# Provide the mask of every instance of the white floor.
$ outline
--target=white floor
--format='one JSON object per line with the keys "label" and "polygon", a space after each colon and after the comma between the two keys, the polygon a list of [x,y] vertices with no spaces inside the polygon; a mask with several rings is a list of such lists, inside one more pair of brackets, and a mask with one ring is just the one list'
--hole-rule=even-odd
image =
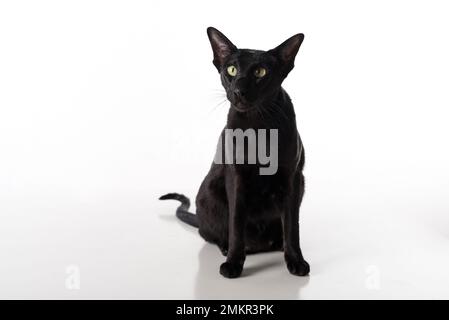
{"label": "white floor", "polygon": [[[433,220],[430,215],[392,215],[393,208],[375,206],[365,208],[331,198],[321,206],[319,199],[313,199],[313,194],[306,198],[303,209],[302,236],[303,251],[311,266],[311,276],[302,278],[292,276],[286,270],[281,252],[248,256],[242,278],[231,280],[222,278],[217,271],[223,259],[217,248],[202,241],[194,229],[177,221],[174,216],[175,202],[158,202],[154,193],[133,192],[125,189],[97,192],[94,198],[87,196],[81,201],[60,193],[53,194],[55,201],[46,198],[35,189],[36,194],[25,199],[7,199],[1,203],[3,208],[10,209],[11,216],[1,224],[0,298],[43,298],[182,299],[261,299],[265,298],[284,299],[307,299],[430,298],[449,298],[448,220]],[[358,210],[365,210],[366,214],[357,217]],[[7,207],[21,203],[21,207]]]}

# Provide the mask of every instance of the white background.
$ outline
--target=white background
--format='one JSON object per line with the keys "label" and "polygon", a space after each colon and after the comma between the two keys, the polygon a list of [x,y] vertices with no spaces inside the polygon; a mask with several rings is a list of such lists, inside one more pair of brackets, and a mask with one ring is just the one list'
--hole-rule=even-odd
{"label": "white background", "polygon": [[[195,1],[158,1],[3,1],[0,7],[0,298],[305,298],[449,298],[449,215],[448,89],[449,71],[448,8],[445,1]],[[302,247],[312,271],[307,279],[288,275],[280,252],[248,257],[242,279],[226,280],[217,273],[223,259],[216,248],[205,244],[195,231],[174,219],[175,202],[158,202],[158,196],[175,190],[193,198],[212,161],[216,140],[225,120],[228,106],[224,103],[205,30],[210,24],[221,30],[239,47],[269,50],[297,32],[306,34],[294,68],[284,85],[293,99],[306,152],[307,191],[301,211]]]}

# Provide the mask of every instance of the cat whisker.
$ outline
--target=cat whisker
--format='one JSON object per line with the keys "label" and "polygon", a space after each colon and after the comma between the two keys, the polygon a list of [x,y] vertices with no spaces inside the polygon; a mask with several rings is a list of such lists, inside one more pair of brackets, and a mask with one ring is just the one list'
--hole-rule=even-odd
{"label": "cat whisker", "polygon": [[225,98],[223,99],[211,109],[209,113],[211,113],[215,111],[219,108],[221,107],[228,101],[227,98]]}

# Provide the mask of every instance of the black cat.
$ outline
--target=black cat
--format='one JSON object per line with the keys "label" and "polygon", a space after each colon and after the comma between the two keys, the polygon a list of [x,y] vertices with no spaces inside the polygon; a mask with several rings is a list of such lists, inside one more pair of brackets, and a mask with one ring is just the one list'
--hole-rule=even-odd
{"label": "black cat", "polygon": [[[288,95],[280,85],[294,66],[294,59],[304,38],[304,34],[296,34],[274,49],[266,51],[239,49],[219,31],[211,27],[206,30],[214,53],[213,62],[220,74],[221,80],[231,105],[226,126],[220,137],[224,138],[226,129],[259,130],[278,129],[278,146],[277,154],[278,168],[274,174],[260,175],[261,161],[249,164],[245,155],[245,164],[223,164],[213,163],[199,190],[196,200],[197,215],[188,212],[190,204],[189,199],[182,195],[173,193],[162,196],[160,200],[175,199],[182,203],[175,213],[179,219],[199,229],[200,235],[207,241],[217,244],[227,258],[220,268],[220,274],[232,279],[241,275],[246,254],[269,251],[283,251],[288,270],[295,275],[304,276],[309,273],[309,266],[302,256],[299,240],[299,210],[304,192],[304,177],[302,172],[305,160],[303,146],[296,125],[294,108]],[[225,153],[230,148],[218,145]],[[249,149],[249,138],[245,144]],[[236,149],[234,141],[231,148]]]}

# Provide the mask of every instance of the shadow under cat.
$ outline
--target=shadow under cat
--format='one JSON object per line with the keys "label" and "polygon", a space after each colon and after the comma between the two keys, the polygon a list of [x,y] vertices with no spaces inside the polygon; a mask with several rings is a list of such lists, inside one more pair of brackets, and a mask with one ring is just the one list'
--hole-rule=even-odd
{"label": "shadow under cat", "polygon": [[296,277],[292,278],[285,265],[283,254],[282,252],[263,253],[248,255],[244,269],[241,277],[230,281],[220,276],[216,271],[216,266],[224,258],[216,246],[206,243],[199,252],[199,268],[196,276],[194,292],[195,299],[300,299],[301,289],[308,285],[310,277]]}
{"label": "shadow under cat", "polygon": [[[216,245],[205,243],[198,254],[199,264],[198,271],[195,278],[194,291],[194,299],[300,299],[301,295],[301,290],[307,286],[310,280],[310,276],[292,278],[287,269],[284,262],[283,252],[275,252],[252,254],[248,255],[244,269],[241,277],[230,281],[220,276],[216,271],[217,266],[224,257]],[[181,228],[195,236],[198,236],[198,230],[181,222],[174,216],[160,215],[160,218],[167,221],[177,222]]]}

